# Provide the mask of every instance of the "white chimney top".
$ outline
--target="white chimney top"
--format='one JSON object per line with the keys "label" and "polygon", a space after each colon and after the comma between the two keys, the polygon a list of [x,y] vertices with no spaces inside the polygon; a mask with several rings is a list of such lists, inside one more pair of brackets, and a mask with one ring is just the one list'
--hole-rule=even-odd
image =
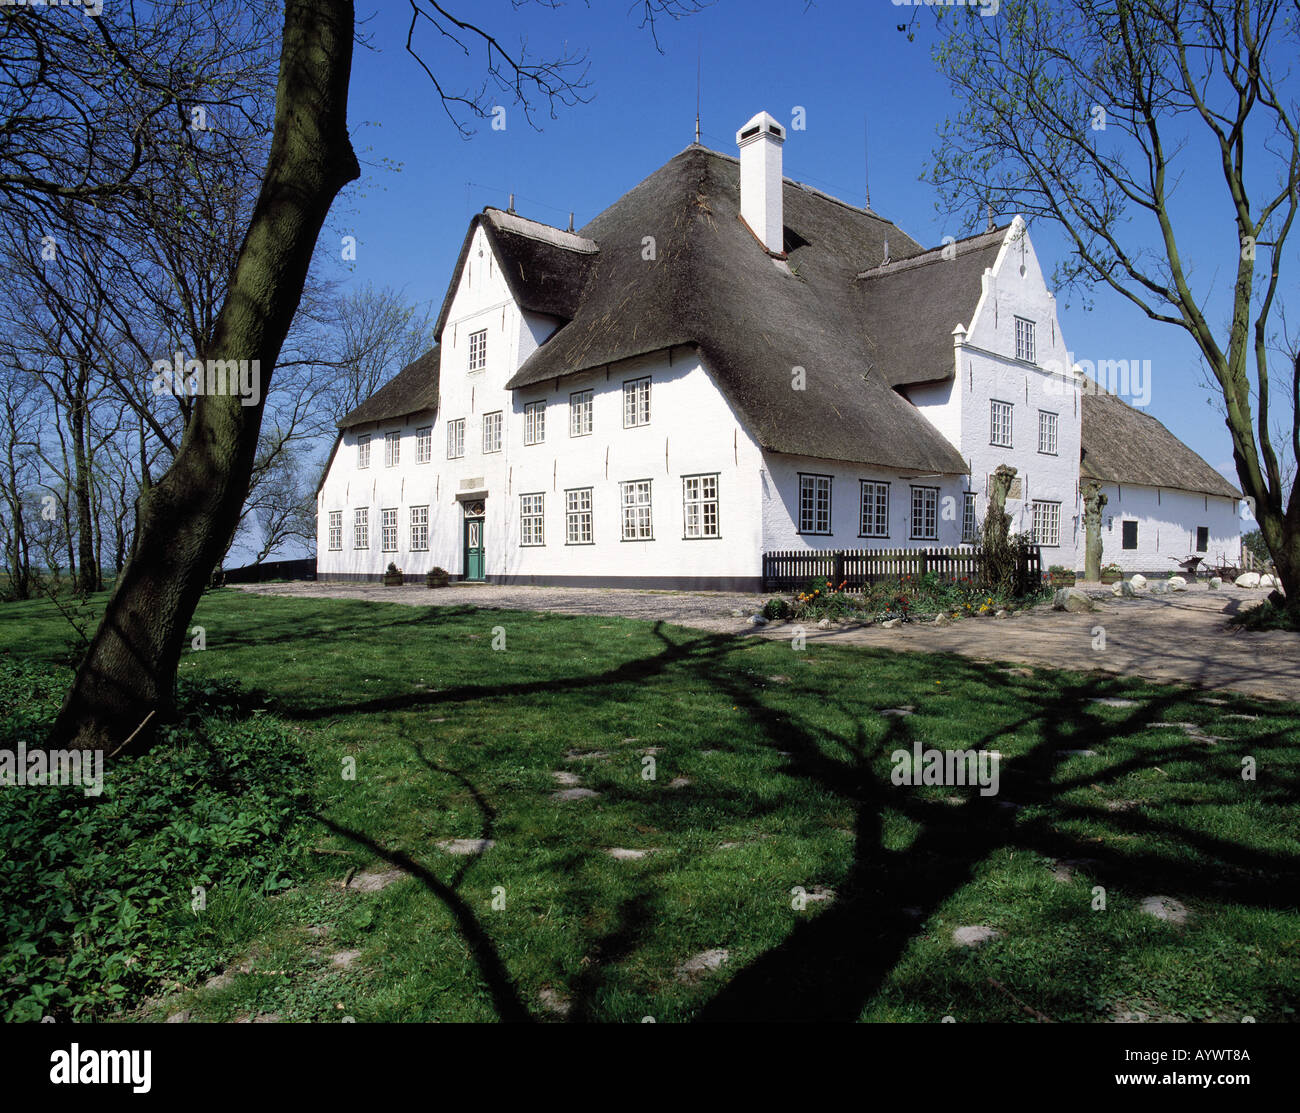
{"label": "white chimney top", "polygon": [[785,128],[766,112],[759,112],[739,130],[736,137],[740,152],[740,188],[741,216],[770,253],[781,254],[783,250],[782,146],[785,140]]}

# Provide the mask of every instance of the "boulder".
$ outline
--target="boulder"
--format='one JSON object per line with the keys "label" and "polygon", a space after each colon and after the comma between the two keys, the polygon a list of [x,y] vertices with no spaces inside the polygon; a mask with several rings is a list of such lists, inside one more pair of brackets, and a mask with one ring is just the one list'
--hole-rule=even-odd
{"label": "boulder", "polygon": [[1235,581],[1236,586],[1243,588],[1252,589],[1260,587],[1260,574],[1253,572],[1246,572],[1239,576]]}
{"label": "boulder", "polygon": [[1187,582],[1185,578],[1179,575],[1173,575],[1166,582],[1167,590],[1174,591],[1182,591],[1187,589]]}
{"label": "boulder", "polygon": [[1150,593],[1154,595],[1165,594],[1169,589],[1166,581],[1161,580],[1151,581],[1149,588]]}
{"label": "boulder", "polygon": [[1115,596],[1122,597],[1135,597],[1137,592],[1131,582],[1124,581],[1117,581],[1112,587],[1112,592]]}
{"label": "boulder", "polygon": [[1208,590],[1219,590],[1221,587],[1223,582],[1221,578],[1216,576],[1211,578],[1208,582]]}
{"label": "boulder", "polygon": [[823,618],[817,622],[817,627],[820,629],[828,629],[832,624],[830,618]]}
{"label": "boulder", "polygon": [[750,617],[749,622],[755,626],[764,626],[768,624],[767,618],[760,614],[755,614]]}
{"label": "boulder", "polygon": [[1140,574],[1136,574],[1131,577],[1129,582],[1135,590],[1140,590],[1146,587],[1148,583],[1147,578]]}
{"label": "boulder", "polygon": [[1270,574],[1261,574],[1259,577],[1259,582],[1258,586],[1262,589],[1276,589],[1281,587],[1280,581],[1277,576]]}
{"label": "boulder", "polygon": [[943,613],[935,614],[933,625],[938,626],[945,626],[950,624],[951,620],[947,614]]}
{"label": "boulder", "polygon": [[901,624],[901,618],[892,618],[881,623],[881,627],[884,629],[892,629]]}
{"label": "boulder", "polygon": [[1092,601],[1085,592],[1075,587],[1063,587],[1056,591],[1053,602],[1053,609],[1075,613],[1093,611],[1095,607]]}

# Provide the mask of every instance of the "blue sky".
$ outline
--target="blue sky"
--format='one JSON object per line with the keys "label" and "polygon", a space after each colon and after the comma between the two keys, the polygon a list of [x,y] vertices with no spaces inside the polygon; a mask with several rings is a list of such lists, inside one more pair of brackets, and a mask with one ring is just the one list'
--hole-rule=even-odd
{"label": "blue sky", "polygon": [[[806,111],[806,130],[791,132],[784,152],[785,173],[858,205],[863,202],[866,122],[872,207],[927,246],[960,231],[960,215],[936,211],[936,195],[920,178],[942,122],[957,106],[930,59],[928,13],[921,13],[914,43],[896,29],[911,11],[880,0],[724,0],[684,20],[659,23],[660,55],[629,0],[580,0],[552,10],[535,3],[514,11],[508,0],[460,0],[445,6],[487,26],[511,49],[525,36],[534,57],[585,49],[589,59],[590,102],[539,114],[540,131],[528,126],[519,108],[505,99],[507,126],[502,132],[470,117],[475,136],[463,141],[445,115],[429,79],[404,49],[410,8],[395,0],[376,10],[362,1],[357,12],[373,48],[356,50],[349,119],[364,173],[332,215],[333,234],[355,233],[359,249],[350,281],[399,287],[410,300],[441,303],[469,218],[486,205],[505,206],[512,190],[521,214],[564,227],[572,210],[579,227],[691,142],[694,126],[697,62],[700,57],[703,142],[733,154],[735,130],[759,109],[789,123],[795,105]],[[1092,310],[1061,296],[1063,334],[1077,357],[1152,359],[1153,385],[1150,412],[1234,481],[1228,432],[1205,387],[1199,354],[1180,329],[1150,321],[1118,296],[1099,290]],[[426,27],[421,39],[424,60],[452,90],[476,87],[483,73],[479,49],[467,60]],[[1206,222],[1223,202],[1193,187],[1182,193],[1183,214]],[[1063,253],[1060,236],[1048,225],[1030,227],[1046,272]],[[1222,244],[1190,240],[1183,247],[1190,258],[1202,249],[1209,264],[1224,258]]]}

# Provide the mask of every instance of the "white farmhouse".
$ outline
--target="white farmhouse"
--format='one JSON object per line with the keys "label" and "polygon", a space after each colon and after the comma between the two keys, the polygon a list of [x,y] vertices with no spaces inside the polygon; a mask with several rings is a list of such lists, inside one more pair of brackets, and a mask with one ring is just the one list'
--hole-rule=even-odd
{"label": "white farmhouse", "polygon": [[438,566],[458,578],[501,582],[758,590],[765,550],[947,548],[969,540],[986,506],[990,473],[1005,462],[1019,470],[1008,504],[1015,530],[1033,530],[1046,564],[1083,567],[1081,472],[1106,484],[1105,558],[1131,570],[1174,572],[1173,559],[1196,551],[1237,556],[1236,490],[1155,421],[1109,395],[1096,395],[1070,365],[1055,308],[1023,221],[929,251],[869,209],[856,208],[782,175],[783,125],[762,112],[738,132],[739,159],[691,145],[576,233],[489,208],[471,220],[437,325],[438,344],[345,418],[318,493],[318,577],[376,580],[392,562],[411,580]]}

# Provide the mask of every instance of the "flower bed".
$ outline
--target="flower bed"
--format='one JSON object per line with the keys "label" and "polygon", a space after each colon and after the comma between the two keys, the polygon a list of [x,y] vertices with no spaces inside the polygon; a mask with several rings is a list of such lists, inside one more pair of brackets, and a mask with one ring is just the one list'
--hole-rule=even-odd
{"label": "flower bed", "polygon": [[898,580],[877,583],[860,592],[847,592],[845,581],[837,585],[830,580],[813,582],[789,599],[778,597],[769,600],[762,611],[769,620],[818,621],[824,619],[868,624],[896,619],[908,622],[943,614],[951,618],[986,615],[1031,605],[1050,593],[1042,591],[1021,600],[984,590],[969,578],[951,578],[928,573],[920,576],[905,576]]}

